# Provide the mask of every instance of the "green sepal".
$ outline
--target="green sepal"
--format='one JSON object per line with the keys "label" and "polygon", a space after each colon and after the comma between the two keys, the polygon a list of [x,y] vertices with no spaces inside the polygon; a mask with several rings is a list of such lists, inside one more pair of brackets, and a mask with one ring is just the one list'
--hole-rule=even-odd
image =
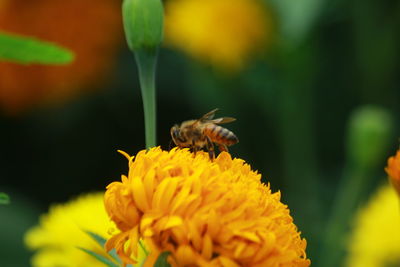
{"label": "green sepal", "polygon": [[[101,236],[95,233],[89,231],[85,231],[91,238],[103,248],[105,247],[105,244],[107,240]],[[122,264],[122,262],[118,256],[115,249],[113,249],[108,252],[108,253],[112,258],[120,264]]]}
{"label": "green sepal", "polygon": [[8,195],[2,192],[0,192],[0,204],[2,205],[6,205],[10,203],[10,199]]}
{"label": "green sepal", "polygon": [[4,61],[25,64],[66,64],[71,63],[74,59],[74,53],[71,51],[49,42],[42,41],[36,38],[32,37],[19,36],[17,35],[0,32],[0,61]]}
{"label": "green sepal", "polygon": [[101,262],[110,267],[120,267],[118,266],[120,265],[116,264],[107,258],[102,255],[99,254],[87,249],[80,247],[76,247],[79,249],[83,251],[92,256]]}
{"label": "green sepal", "polygon": [[167,259],[170,254],[170,252],[166,251],[167,252],[162,252],[159,256],[157,260],[154,265],[154,267],[168,267],[172,266],[167,262]]}

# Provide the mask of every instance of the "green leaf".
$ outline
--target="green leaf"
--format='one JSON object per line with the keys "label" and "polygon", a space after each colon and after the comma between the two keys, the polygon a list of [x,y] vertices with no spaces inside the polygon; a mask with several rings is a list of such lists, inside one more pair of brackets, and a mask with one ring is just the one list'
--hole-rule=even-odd
{"label": "green leaf", "polygon": [[101,262],[105,264],[110,267],[118,267],[120,266],[116,264],[110,260],[105,257],[90,250],[80,247],[77,248],[83,251],[92,256]]}
{"label": "green leaf", "polygon": [[84,231],[93,239],[102,247],[104,247],[105,243],[106,243],[106,239],[99,235],[95,233],[88,231]]}
{"label": "green leaf", "polygon": [[139,240],[139,245],[141,249],[142,249],[146,256],[146,258],[149,254],[149,250],[148,252],[142,240]]}
{"label": "green leaf", "polygon": [[45,42],[35,38],[14,35],[2,32],[0,32],[0,61],[6,61],[24,64],[66,64],[71,63],[74,59],[74,53],[69,50],[49,42]]}
{"label": "green leaf", "polygon": [[170,267],[170,265],[167,261],[168,255],[169,257],[170,252],[164,252],[160,254],[156,262],[155,263],[154,267]]}
{"label": "green leaf", "polygon": [[[96,241],[103,249],[107,240],[101,236],[92,232],[88,231],[84,231],[95,241]],[[122,264],[122,262],[118,256],[115,249],[113,249],[107,253],[119,263]]]}
{"label": "green leaf", "polygon": [[10,199],[8,195],[2,192],[0,192],[0,204],[5,205],[9,204],[10,203]]}

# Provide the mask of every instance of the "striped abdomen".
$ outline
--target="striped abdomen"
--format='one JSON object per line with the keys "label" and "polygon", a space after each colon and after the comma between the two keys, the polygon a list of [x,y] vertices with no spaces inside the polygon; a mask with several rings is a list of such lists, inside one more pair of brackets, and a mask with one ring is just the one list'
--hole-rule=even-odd
{"label": "striped abdomen", "polygon": [[210,138],[212,142],[214,142],[220,144],[228,145],[229,146],[238,143],[238,139],[235,135],[234,133],[227,129],[215,124],[208,124],[204,129],[204,134]]}

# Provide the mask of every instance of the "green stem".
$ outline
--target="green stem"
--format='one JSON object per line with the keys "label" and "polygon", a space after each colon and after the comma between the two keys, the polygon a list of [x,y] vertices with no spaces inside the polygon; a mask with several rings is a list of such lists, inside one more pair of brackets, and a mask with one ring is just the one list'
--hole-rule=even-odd
{"label": "green stem", "polygon": [[345,254],[346,234],[349,230],[354,213],[366,188],[365,188],[368,183],[372,170],[368,170],[357,168],[350,168],[343,177],[333,205],[332,212],[325,232],[323,245],[320,257],[321,261],[319,266],[329,267],[340,266],[341,260]]}
{"label": "green stem", "polygon": [[139,72],[139,78],[142,96],[144,112],[145,127],[145,131],[146,149],[156,146],[156,98],[155,81],[155,77],[157,58],[157,50],[135,50],[135,57]]}
{"label": "green stem", "polygon": [[288,48],[283,55],[282,62],[286,62],[283,66],[286,76],[282,77],[283,83],[280,89],[280,99],[279,122],[281,141],[283,156],[284,170],[283,177],[285,185],[284,199],[291,209],[291,213],[295,220],[296,224],[302,232],[302,236],[307,239],[307,256],[311,258],[316,255],[315,251],[319,248],[317,240],[321,226],[322,218],[318,176],[318,169],[317,154],[315,132],[315,99],[314,84],[316,75],[315,69],[309,66],[315,66],[314,61],[314,49],[310,44],[306,44],[301,50]]}

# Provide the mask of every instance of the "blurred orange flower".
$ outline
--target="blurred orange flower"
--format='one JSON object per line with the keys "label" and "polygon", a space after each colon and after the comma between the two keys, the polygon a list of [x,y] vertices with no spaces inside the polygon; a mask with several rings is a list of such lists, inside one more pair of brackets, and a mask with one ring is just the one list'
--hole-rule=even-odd
{"label": "blurred orange flower", "polygon": [[120,1],[114,0],[65,0],[0,0],[0,27],[3,31],[32,36],[61,45],[75,52],[76,56],[75,60],[72,64],[64,66],[23,65],[0,62],[0,109],[8,113],[17,113],[25,110],[39,103],[63,100],[85,89],[91,88],[101,82],[106,73],[110,71],[122,40],[122,28],[120,6]]}
{"label": "blurred orange flower", "polygon": [[395,156],[390,157],[388,160],[388,165],[385,169],[385,170],[389,176],[390,181],[393,187],[394,187],[400,197],[400,150],[398,150]]}

